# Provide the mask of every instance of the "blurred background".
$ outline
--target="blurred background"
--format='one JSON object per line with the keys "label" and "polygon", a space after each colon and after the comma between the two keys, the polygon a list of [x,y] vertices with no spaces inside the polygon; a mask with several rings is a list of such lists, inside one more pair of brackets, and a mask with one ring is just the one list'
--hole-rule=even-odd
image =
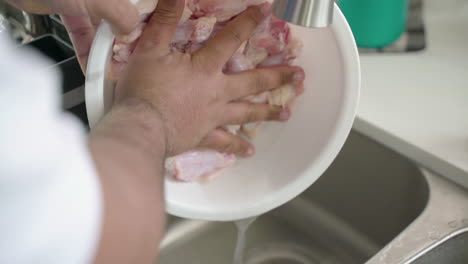
{"label": "blurred background", "polygon": [[19,48],[33,48],[49,58],[50,67],[54,67],[58,69],[62,76],[62,102],[63,108],[77,116],[84,124],[88,123],[86,115],[86,110],[84,100],[84,82],[85,80],[76,57],[70,40],[64,26],[61,21],[59,15],[39,15],[29,14],[14,7],[4,0],[0,0],[0,34],[9,34],[14,41],[18,44]]}

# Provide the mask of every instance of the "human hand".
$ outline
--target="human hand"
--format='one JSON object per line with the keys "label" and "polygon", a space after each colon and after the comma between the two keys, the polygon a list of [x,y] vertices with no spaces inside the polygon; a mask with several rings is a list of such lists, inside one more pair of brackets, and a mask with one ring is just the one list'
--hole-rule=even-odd
{"label": "human hand", "polygon": [[196,147],[211,147],[223,152],[230,152],[246,156],[253,154],[253,146],[247,141],[224,130],[220,127],[257,121],[272,120],[286,121],[290,115],[289,110],[264,104],[256,104],[240,101],[243,97],[279,87],[284,84],[291,83],[301,90],[305,74],[301,68],[288,66],[259,69],[229,75],[222,73],[222,67],[263,20],[267,14],[261,7],[251,7],[232,21],[213,38],[208,41],[206,46],[192,54],[176,52],[171,52],[169,45],[184,7],[184,0],[160,0],[157,7],[144,32],[129,62],[127,69],[117,84],[115,92],[115,104],[135,99],[148,102],[160,115],[165,127],[167,155],[171,156]]}
{"label": "human hand", "polygon": [[85,70],[90,49],[96,30],[102,18],[107,21],[120,33],[129,33],[135,28],[139,21],[139,16],[137,8],[128,0],[9,0],[16,6],[28,12],[33,13],[45,14],[56,13],[60,14],[63,22],[68,31],[76,51],[77,57],[84,72]]}

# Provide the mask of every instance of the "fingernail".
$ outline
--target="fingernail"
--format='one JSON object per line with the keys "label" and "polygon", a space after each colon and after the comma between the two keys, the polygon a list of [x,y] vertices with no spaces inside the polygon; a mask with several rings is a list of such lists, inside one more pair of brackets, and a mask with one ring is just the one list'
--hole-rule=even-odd
{"label": "fingernail", "polygon": [[246,151],[246,156],[252,156],[255,152],[255,151],[253,147],[249,147]]}
{"label": "fingernail", "polygon": [[281,111],[279,115],[279,121],[287,121],[290,117],[290,113],[289,109],[285,109]]}
{"label": "fingernail", "polygon": [[305,77],[305,75],[303,71],[301,70],[302,71],[298,71],[294,73],[293,77],[293,81],[296,82],[300,82],[304,81]]}
{"label": "fingernail", "polygon": [[271,5],[269,3],[265,3],[260,6],[260,11],[266,16],[270,15],[271,11]]}

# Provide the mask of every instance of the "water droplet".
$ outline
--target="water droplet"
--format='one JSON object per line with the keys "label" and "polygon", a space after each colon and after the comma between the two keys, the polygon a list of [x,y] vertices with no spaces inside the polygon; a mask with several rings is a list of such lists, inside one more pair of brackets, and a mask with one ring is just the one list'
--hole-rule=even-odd
{"label": "water droplet", "polygon": [[449,227],[453,228],[457,228],[458,226],[458,221],[456,220],[452,221],[451,221],[448,223]]}

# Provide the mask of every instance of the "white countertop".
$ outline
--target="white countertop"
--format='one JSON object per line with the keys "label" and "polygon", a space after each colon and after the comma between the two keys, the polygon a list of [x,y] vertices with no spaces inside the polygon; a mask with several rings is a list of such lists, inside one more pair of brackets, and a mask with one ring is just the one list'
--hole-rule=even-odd
{"label": "white countertop", "polygon": [[362,88],[360,105],[354,129],[386,145],[426,167],[459,183],[468,188],[468,0],[424,0],[424,22],[426,30],[427,48],[420,52],[395,54],[366,54],[361,56],[362,76]]}

